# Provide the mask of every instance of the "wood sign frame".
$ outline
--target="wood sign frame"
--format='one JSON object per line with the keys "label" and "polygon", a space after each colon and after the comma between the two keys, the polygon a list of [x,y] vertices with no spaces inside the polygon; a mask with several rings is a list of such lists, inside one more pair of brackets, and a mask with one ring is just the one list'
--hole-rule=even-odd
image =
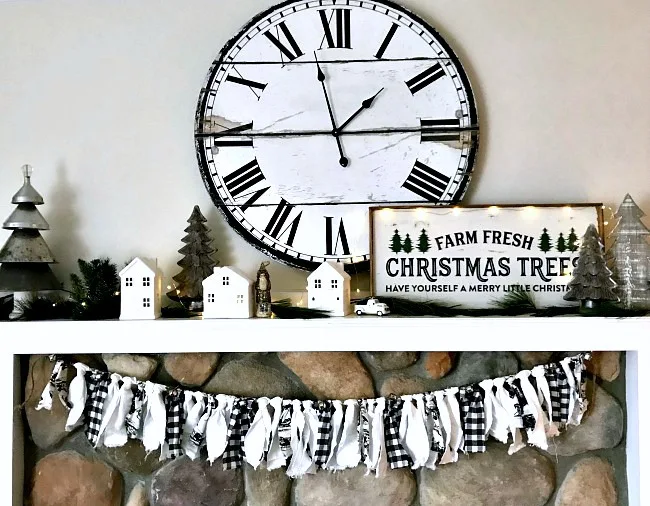
{"label": "wood sign frame", "polygon": [[[530,291],[538,306],[564,305],[563,294],[579,252],[578,244],[589,223],[597,225],[600,236],[604,238],[603,203],[572,203],[568,204],[538,204],[451,206],[381,206],[369,208],[371,295],[381,297],[401,297],[421,301],[437,301],[466,307],[487,308],[508,292],[519,290]],[[400,236],[399,226],[406,235]]]}

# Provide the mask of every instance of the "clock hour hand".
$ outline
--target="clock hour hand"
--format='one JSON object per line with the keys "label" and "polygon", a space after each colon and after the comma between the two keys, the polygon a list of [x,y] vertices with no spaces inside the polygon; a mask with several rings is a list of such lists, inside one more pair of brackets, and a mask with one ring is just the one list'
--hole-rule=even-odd
{"label": "clock hour hand", "polygon": [[361,107],[349,118],[337,129],[337,133],[339,133],[350,123],[362,112],[367,109],[371,107],[375,99],[385,88],[380,89],[375,95],[363,101]]}
{"label": "clock hour hand", "polygon": [[338,134],[338,130],[336,126],[336,122],[334,116],[333,111],[329,97],[325,83],[325,76],[317,60],[316,53],[315,51],[314,54],[318,71],[317,77],[321,84],[327,105],[332,127],[332,134],[336,141],[340,156],[339,162],[342,167],[346,167],[349,163],[349,160],[345,156],[343,150],[342,143]]}

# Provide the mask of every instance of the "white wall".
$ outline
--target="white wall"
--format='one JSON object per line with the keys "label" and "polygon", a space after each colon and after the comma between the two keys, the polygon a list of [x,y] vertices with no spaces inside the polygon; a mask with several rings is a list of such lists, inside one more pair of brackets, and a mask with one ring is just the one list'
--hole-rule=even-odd
{"label": "white wall", "polygon": [[[44,235],[60,262],[55,271],[65,280],[78,259],[107,255],[120,264],[134,256],[157,257],[165,275],[164,285],[175,272],[182,231],[194,204],[199,204],[210,220],[222,264],[234,263],[253,276],[264,256],[231,231],[211,203],[198,171],[193,142],[193,123],[196,100],[208,68],[222,45],[253,15],[277,2],[266,0],[154,0],[89,2],[85,0],[17,0],[0,2],[0,221],[11,212],[10,198],[21,183],[20,166],[26,162],[35,166],[34,184],[47,200],[42,210],[53,229]],[[572,0],[568,2],[544,2],[537,0],[400,0],[441,32],[463,61],[477,95],[482,129],[481,150],[467,203],[557,203],[599,200],[615,207],[628,191],[650,215],[650,15],[646,0]],[[307,274],[275,263],[270,267],[274,290],[304,290]],[[0,229],[0,245],[9,233]]]}

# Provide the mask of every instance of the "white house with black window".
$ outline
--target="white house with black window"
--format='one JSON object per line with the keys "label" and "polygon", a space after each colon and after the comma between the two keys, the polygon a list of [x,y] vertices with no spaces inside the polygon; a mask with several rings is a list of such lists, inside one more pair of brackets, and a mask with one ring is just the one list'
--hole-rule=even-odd
{"label": "white house with black window", "polygon": [[140,320],[155,319],[160,317],[161,310],[162,276],[157,266],[157,261],[135,257],[119,274],[121,281],[121,307],[120,320]]}
{"label": "white house with black window", "polygon": [[203,281],[203,294],[204,300],[203,319],[224,318],[251,318],[253,314],[253,300],[252,293],[253,281],[235,267],[223,266],[225,267],[214,267],[213,274]]}
{"label": "white house with black window", "polygon": [[343,264],[332,262],[324,262],[313,272],[308,277],[308,308],[330,311],[332,316],[346,316],[352,312],[350,301],[350,277],[344,270]]}

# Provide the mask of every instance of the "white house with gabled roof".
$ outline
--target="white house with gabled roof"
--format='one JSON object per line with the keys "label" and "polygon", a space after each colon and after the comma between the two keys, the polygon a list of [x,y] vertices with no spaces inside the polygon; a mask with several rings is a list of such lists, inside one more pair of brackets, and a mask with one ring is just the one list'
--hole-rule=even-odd
{"label": "white house with gabled roof", "polygon": [[350,302],[350,277],[344,270],[343,264],[332,262],[324,262],[313,272],[308,277],[308,307],[311,309],[317,309],[329,311],[332,316],[346,316],[352,312],[352,308]]}
{"label": "white house with gabled roof", "polygon": [[120,320],[146,320],[159,318],[161,313],[162,279],[162,275],[155,259],[146,259],[135,257],[119,274],[121,281],[121,307]]}
{"label": "white house with gabled roof", "polygon": [[213,273],[203,281],[203,294],[204,298],[203,313],[203,319],[226,318],[251,318],[253,314],[253,298],[252,293],[253,281],[236,268],[228,266],[214,267]]}

